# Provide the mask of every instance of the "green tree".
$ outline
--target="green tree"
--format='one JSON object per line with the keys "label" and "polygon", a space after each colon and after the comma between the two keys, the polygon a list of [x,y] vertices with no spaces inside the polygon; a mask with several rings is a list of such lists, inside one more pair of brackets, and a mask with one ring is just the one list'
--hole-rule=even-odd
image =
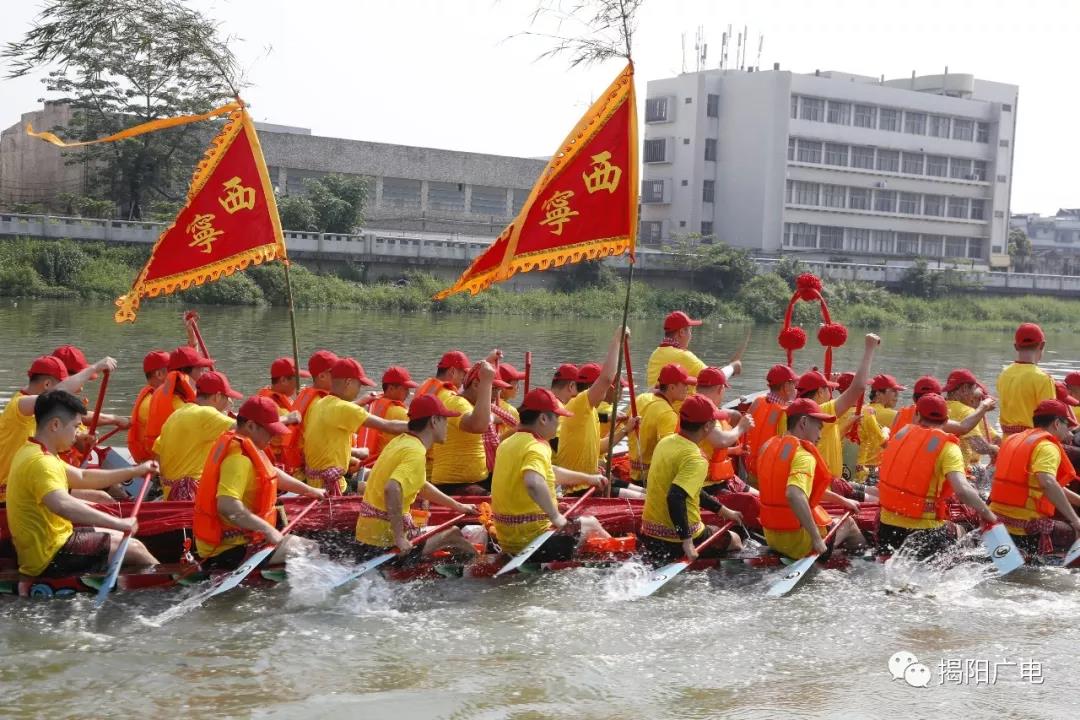
{"label": "green tree", "polygon": [[784,279],[792,290],[795,288],[796,278],[800,275],[810,271],[809,266],[800,260],[790,255],[786,255],[781,258],[772,271]]}
{"label": "green tree", "polygon": [[308,232],[318,231],[319,227],[317,214],[315,208],[310,199],[304,196],[296,195],[288,195],[278,198],[277,204],[282,227],[285,230]]}
{"label": "green tree", "polygon": [[1025,231],[1020,228],[1011,228],[1008,235],[1008,253],[1010,257],[1013,268],[1019,272],[1029,272],[1032,265],[1032,245],[1030,239]]}
{"label": "green tree", "polygon": [[[48,90],[70,104],[74,112],[69,126],[54,130],[70,140],[92,140],[141,123],[172,116],[204,112],[237,94],[236,61],[213,21],[177,0],[48,0],[31,29],[18,41],[7,43],[0,55],[9,65],[8,77],[19,77],[44,68],[54,68],[44,81]],[[208,128],[191,124],[118,142],[89,146],[73,153],[71,162],[85,162],[103,197],[118,203],[123,217],[142,218],[151,199],[177,200],[183,195],[193,167],[208,140]]]}
{"label": "green tree", "polygon": [[367,198],[368,186],[366,179],[360,177],[331,174],[306,182],[307,197],[315,211],[317,228],[320,232],[333,233],[350,233],[363,222],[363,212]]}
{"label": "green tree", "polygon": [[603,260],[592,260],[571,264],[551,271],[555,276],[555,289],[560,292],[571,292],[579,289],[591,287],[605,289],[614,289],[619,283],[619,278],[615,271],[604,264]]}
{"label": "green tree", "polygon": [[736,291],[752,279],[756,273],[756,265],[747,250],[735,248],[723,243],[702,244],[702,236],[696,232],[684,235],[676,235],[662,248],[673,255],[674,261],[679,268],[688,271],[691,290],[701,290],[717,295]]}
{"label": "green tree", "polygon": [[927,299],[935,299],[958,293],[969,287],[960,274],[954,268],[948,268],[941,270],[931,270],[925,259],[919,259],[903,273],[900,283],[900,290],[902,294]]}

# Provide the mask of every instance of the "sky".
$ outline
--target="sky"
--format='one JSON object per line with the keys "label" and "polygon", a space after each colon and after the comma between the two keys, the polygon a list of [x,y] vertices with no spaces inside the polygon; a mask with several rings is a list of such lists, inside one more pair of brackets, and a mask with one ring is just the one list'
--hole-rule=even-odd
{"label": "sky", "polygon": [[[220,23],[251,84],[243,94],[257,120],[310,128],[316,135],[529,157],[548,157],[595,97],[622,68],[619,59],[585,69],[570,69],[565,58],[539,58],[552,41],[522,33],[558,30],[551,19],[532,22],[537,0],[188,0]],[[1074,128],[1080,109],[1076,80],[1080,1],[1058,0],[646,0],[639,19],[634,51],[639,99],[643,103],[646,81],[678,74],[683,68],[683,35],[687,70],[694,71],[694,36],[701,25],[708,47],[706,67],[718,66],[722,32],[749,27],[748,64],[757,64],[758,36],[764,36],[760,67],[798,71],[835,70],[892,78],[917,74],[969,73],[983,79],[1020,85],[1012,211],[1052,214],[1060,207],[1080,207],[1080,190],[1071,173],[1080,166],[1080,148]],[[40,75],[0,82],[0,128],[11,126],[46,97]],[[0,8],[0,44],[17,39],[31,26],[42,2],[4,2]],[[580,28],[568,21],[561,30],[578,35]]]}

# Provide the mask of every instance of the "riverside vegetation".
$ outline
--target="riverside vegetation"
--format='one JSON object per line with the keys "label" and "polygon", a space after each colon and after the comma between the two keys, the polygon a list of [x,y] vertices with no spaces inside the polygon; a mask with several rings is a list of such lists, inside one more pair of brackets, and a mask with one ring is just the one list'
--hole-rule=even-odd
{"label": "riverside vegetation", "polygon": [[[624,284],[611,269],[598,261],[547,272],[549,288],[515,292],[497,286],[477,296],[457,295],[440,302],[431,298],[446,283],[429,275],[416,273],[380,282],[362,282],[363,268],[355,265],[336,265],[334,273],[317,273],[294,263],[292,277],[295,302],[299,307],[345,307],[383,312],[430,312],[581,317],[615,317],[621,313]],[[1030,318],[1058,329],[1080,329],[1080,301],[1032,296],[991,297],[966,293],[954,272],[932,273],[920,262],[908,274],[902,292],[891,292],[869,283],[846,281],[826,283],[826,295],[831,311],[848,326],[869,329],[902,326],[953,328],[1009,329]],[[66,241],[22,240],[0,241],[0,296],[19,298],[65,298],[110,301],[127,292],[149,253],[147,248]],[[630,299],[633,316],[657,316],[677,307],[712,321],[775,323],[781,321],[797,274],[803,270],[796,261],[784,261],[774,273],[754,273],[752,269],[696,268],[692,286],[705,289],[669,290],[636,283]],[[286,293],[282,265],[273,262],[154,302],[226,305],[285,304]],[[819,321],[816,309],[802,302],[796,308],[796,320],[810,328]]]}

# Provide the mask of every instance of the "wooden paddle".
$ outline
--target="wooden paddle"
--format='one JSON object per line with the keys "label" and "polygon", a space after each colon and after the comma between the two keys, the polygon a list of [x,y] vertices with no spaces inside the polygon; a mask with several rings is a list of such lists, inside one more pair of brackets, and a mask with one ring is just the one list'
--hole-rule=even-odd
{"label": "wooden paddle", "polygon": [[[789,566],[783,578],[772,585],[766,593],[767,597],[780,597],[792,591],[805,577],[818,558],[820,553],[813,552]],[[853,513],[849,512],[841,517],[824,539],[826,543],[838,530]]]}
{"label": "wooden paddle", "polygon": [[[364,562],[342,579],[331,585],[330,589],[335,589],[353,581],[384,564],[402,552],[396,548],[392,551],[388,551]],[[415,547],[435,535],[447,529],[467,516],[460,514],[440,525],[411,540],[410,544]]]}
{"label": "wooden paddle", "polygon": [[1019,551],[1003,523],[999,522],[991,526],[984,526],[981,539],[983,545],[998,571],[998,577],[1004,577],[1024,565],[1024,557]]}
{"label": "wooden paddle", "polygon": [[525,351],[525,366],[524,370],[525,374],[524,383],[524,389],[523,394],[528,394],[530,388],[532,364],[532,355],[531,351]]}
{"label": "wooden paddle", "polygon": [[[105,578],[93,601],[93,607],[96,611],[104,604],[116,582],[132,536],[131,531],[126,531],[112,559],[109,564]],[[131,513],[131,517],[137,517],[146,494],[150,485],[151,473],[146,473]]]}
{"label": "wooden paddle", "polygon": [[[556,534],[557,530],[553,526],[531,542],[505,565],[496,572],[495,578],[518,568],[522,565],[549,539]],[[587,499],[595,492],[596,488],[592,487],[585,493],[578,500],[564,515],[567,519],[578,510]]]}
{"label": "wooden paddle", "polygon": [[[626,373],[630,400],[629,401],[631,413],[631,418],[638,417],[638,412],[636,398],[636,393],[631,362],[630,340],[626,337],[623,344],[624,358],[624,362],[626,366]],[[637,436],[639,431],[636,427],[634,431]],[[615,419],[611,418],[614,424]]]}
{"label": "wooden paddle", "polygon": [[103,370],[103,377],[96,402],[95,407],[88,430],[88,434],[92,436],[96,431],[99,421],[110,377],[110,370]]}
{"label": "wooden paddle", "polygon": [[[685,557],[662,567],[651,575],[646,581],[631,590],[630,594],[632,598],[641,598],[650,596],[691,565],[693,561]],[[695,550],[699,553],[718,539],[726,534],[734,525],[734,521],[729,521],[708,538],[696,546]]]}
{"label": "wooden paddle", "polygon": [[185,321],[190,322],[192,329],[194,335],[200,351],[206,359],[212,359],[199,329],[198,324],[199,316],[197,312],[193,311],[189,311],[185,313]]}

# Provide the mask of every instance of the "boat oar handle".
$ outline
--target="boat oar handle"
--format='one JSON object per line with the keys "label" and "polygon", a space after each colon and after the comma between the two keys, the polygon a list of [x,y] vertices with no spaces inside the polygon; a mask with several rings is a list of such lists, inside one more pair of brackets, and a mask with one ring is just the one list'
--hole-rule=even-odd
{"label": "boat oar handle", "polygon": [[106,369],[103,372],[103,377],[97,398],[94,411],[91,420],[88,430],[88,434],[92,436],[96,431],[100,417],[110,377],[110,371]]}
{"label": "boat oar handle", "polygon": [[[695,547],[695,552],[699,553],[715,542],[719,538],[724,536],[734,525],[734,521],[729,521],[722,526],[714,533]],[[682,559],[686,562],[691,562],[685,555]]]}
{"label": "boat oar handle", "polygon": [[[827,543],[837,532],[847,519],[852,518],[853,512],[850,511],[841,516],[838,522],[837,521],[822,540]],[[821,554],[819,553],[812,553],[814,552],[808,554],[808,556],[816,556]]]}

